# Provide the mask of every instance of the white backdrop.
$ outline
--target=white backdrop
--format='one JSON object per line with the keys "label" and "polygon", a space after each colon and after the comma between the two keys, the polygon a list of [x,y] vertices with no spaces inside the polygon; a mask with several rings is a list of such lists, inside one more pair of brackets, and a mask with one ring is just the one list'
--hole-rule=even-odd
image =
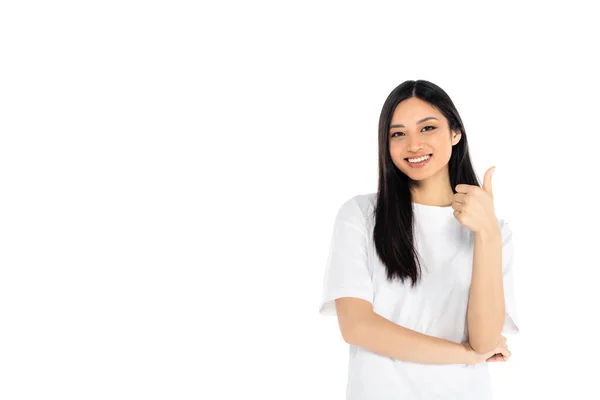
{"label": "white backdrop", "polygon": [[270,2],[114,1],[2,2],[0,10],[0,399],[344,399],[348,354],[335,320],[317,314],[327,253],[336,209],[350,196],[377,190],[377,124],[381,106],[391,90],[406,79],[429,79],[448,92],[463,118],[477,174],[496,164],[493,180],[497,214],[510,222],[515,242],[515,282],[521,334],[509,337],[510,362],[491,364],[496,399],[596,397],[595,355],[598,291],[598,213],[597,199],[598,93],[597,22],[588,2],[503,2],[501,6],[452,2]]}

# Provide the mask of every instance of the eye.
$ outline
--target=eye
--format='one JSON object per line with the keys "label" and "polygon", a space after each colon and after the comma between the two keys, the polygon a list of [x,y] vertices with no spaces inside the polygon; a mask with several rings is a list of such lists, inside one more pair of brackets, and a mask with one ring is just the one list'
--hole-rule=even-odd
{"label": "eye", "polygon": [[391,137],[395,137],[396,134],[402,134],[402,135],[405,133],[401,132],[395,132],[393,133],[392,133]]}
{"label": "eye", "polygon": [[423,129],[431,127],[433,129],[435,129],[435,126],[427,126],[423,128]]}

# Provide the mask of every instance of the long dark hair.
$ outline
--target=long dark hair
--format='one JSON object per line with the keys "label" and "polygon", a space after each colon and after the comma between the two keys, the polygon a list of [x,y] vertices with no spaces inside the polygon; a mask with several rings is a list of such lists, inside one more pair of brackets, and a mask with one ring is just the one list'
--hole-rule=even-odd
{"label": "long dark hair", "polygon": [[374,210],[375,220],[373,239],[377,254],[386,268],[388,280],[398,279],[403,282],[409,277],[413,288],[420,279],[422,273],[418,254],[414,242],[412,196],[409,185],[409,178],[395,166],[391,158],[389,148],[389,132],[392,115],[397,105],[405,99],[416,97],[427,102],[440,111],[448,121],[450,130],[460,131],[462,136],[457,144],[453,146],[448,166],[450,183],[454,194],[456,184],[480,185],[470,159],[466,133],[460,116],[448,94],[438,86],[426,80],[410,80],[402,83],[389,94],[382,108],[379,121],[378,192]]}

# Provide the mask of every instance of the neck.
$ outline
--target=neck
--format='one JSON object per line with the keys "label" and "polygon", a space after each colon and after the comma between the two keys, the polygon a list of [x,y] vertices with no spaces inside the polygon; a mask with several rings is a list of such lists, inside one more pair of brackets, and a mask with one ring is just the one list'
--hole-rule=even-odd
{"label": "neck", "polygon": [[437,174],[425,180],[419,181],[410,181],[411,189],[412,201],[420,204],[436,206],[447,206],[452,205],[454,193],[450,184],[447,168],[446,168]]}

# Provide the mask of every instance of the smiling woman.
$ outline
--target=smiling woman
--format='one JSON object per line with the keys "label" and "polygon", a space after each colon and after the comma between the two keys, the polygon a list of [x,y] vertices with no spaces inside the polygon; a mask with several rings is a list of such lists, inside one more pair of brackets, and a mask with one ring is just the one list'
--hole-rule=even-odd
{"label": "smiling woman", "polygon": [[493,395],[486,362],[509,360],[510,354],[503,333],[519,332],[513,292],[512,272],[513,256],[512,232],[507,222],[494,216],[491,189],[491,174],[487,173],[482,189],[470,161],[465,129],[457,110],[447,94],[433,83],[420,80],[405,82],[393,90],[384,103],[379,122],[379,180],[377,193],[359,194],[344,202],[337,213],[331,239],[320,309],[320,314],[337,316],[342,337],[350,346],[347,399],[433,399],[444,398],[489,400]]}
{"label": "smiling woman", "polygon": [[[395,166],[403,173],[408,176],[415,191],[413,199],[419,201],[424,191],[418,182],[429,182],[442,187],[448,195],[452,195],[451,190],[447,165],[450,159],[453,147],[460,141],[462,134],[460,129],[451,130],[447,118],[431,104],[417,97],[411,97],[399,103],[396,107],[391,117],[389,147],[390,156]],[[441,181],[446,184],[440,185]],[[422,114],[427,116],[421,118]],[[439,199],[429,199],[435,201]]]}

